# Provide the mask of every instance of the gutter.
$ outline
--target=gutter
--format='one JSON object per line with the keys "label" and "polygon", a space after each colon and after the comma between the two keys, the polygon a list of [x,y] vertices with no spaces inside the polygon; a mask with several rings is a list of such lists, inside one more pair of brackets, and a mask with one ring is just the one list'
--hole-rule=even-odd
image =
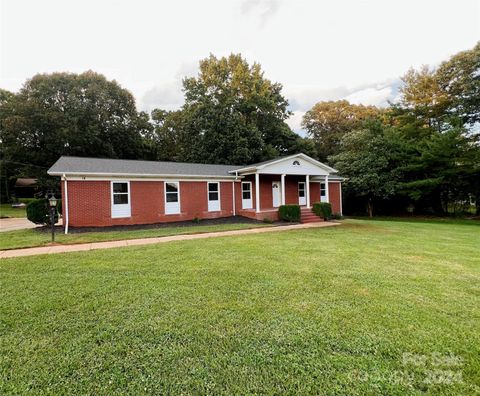
{"label": "gutter", "polygon": [[68,235],[69,219],[68,200],[68,188],[67,179],[65,174],[63,174],[64,186],[64,196],[65,202],[61,202],[64,206],[65,210],[65,216],[64,233]]}

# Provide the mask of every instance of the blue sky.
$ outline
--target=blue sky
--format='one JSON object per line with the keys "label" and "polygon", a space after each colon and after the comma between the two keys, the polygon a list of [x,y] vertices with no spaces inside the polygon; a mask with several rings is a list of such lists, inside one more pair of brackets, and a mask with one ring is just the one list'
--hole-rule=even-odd
{"label": "blue sky", "polygon": [[284,92],[294,113],[288,123],[299,133],[302,114],[320,100],[347,99],[354,103],[383,105],[397,96],[400,76],[410,68],[428,64],[434,66],[458,51],[472,48],[480,37],[480,2],[476,0],[437,1],[429,0],[342,0],[332,1],[242,0],[164,1],[142,0],[63,1],[57,0],[0,0],[0,87],[16,92],[26,79],[40,72],[94,70],[116,80],[135,95],[139,109],[148,110],[155,108],[175,109],[182,105],[181,79],[196,74],[198,61],[212,53],[218,56],[241,52],[250,62],[259,61],[267,78],[284,84]]}

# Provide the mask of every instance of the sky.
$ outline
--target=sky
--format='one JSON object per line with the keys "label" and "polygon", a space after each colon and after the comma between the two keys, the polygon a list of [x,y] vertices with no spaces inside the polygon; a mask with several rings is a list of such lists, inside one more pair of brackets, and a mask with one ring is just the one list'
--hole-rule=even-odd
{"label": "sky", "polygon": [[319,101],[346,99],[353,103],[383,106],[397,97],[402,75],[410,68],[427,64],[433,67],[457,52],[472,48],[480,38],[480,0],[233,0],[170,1],[138,0],[0,0],[0,88],[18,92],[25,80],[36,74],[63,71],[79,73],[88,70],[93,70],[115,80],[134,94],[139,109],[147,111],[157,108],[171,110],[179,108],[183,103],[182,78],[196,75],[199,61],[212,53],[218,57],[239,52],[250,62],[260,62],[267,79],[282,83],[293,114],[288,123],[298,133],[303,134],[300,124],[303,114]]}

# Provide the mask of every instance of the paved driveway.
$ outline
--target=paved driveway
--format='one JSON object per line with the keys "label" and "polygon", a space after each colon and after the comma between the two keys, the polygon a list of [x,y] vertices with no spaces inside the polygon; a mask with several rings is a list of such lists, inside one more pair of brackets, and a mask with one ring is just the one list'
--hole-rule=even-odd
{"label": "paved driveway", "polygon": [[38,227],[39,226],[29,221],[28,219],[24,218],[6,218],[4,219],[0,219],[0,232],[2,232],[16,230],[26,229]]}

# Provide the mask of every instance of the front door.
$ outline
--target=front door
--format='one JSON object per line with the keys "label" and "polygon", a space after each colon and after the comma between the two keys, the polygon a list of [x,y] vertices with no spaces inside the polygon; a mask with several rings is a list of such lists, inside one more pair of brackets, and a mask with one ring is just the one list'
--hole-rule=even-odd
{"label": "front door", "polygon": [[242,208],[245,209],[250,209],[253,207],[252,204],[252,183],[250,182],[242,182]]}
{"label": "front door", "polygon": [[273,207],[279,207],[281,204],[281,183],[278,181],[274,182],[272,182],[272,199]]}
{"label": "front door", "polygon": [[299,205],[306,205],[306,195],[305,186],[305,182],[298,182],[298,199]]}

